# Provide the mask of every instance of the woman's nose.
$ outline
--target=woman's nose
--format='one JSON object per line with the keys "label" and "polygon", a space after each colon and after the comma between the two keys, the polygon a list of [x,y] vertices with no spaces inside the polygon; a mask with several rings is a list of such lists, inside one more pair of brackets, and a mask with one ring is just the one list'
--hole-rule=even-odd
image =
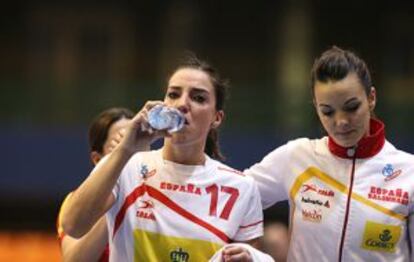
{"label": "woman's nose", "polygon": [[335,122],[336,126],[341,127],[347,127],[349,124],[349,120],[345,113],[338,112],[335,116]]}
{"label": "woman's nose", "polygon": [[185,95],[183,95],[177,102],[176,107],[178,110],[185,114],[186,113],[189,111],[189,97]]}

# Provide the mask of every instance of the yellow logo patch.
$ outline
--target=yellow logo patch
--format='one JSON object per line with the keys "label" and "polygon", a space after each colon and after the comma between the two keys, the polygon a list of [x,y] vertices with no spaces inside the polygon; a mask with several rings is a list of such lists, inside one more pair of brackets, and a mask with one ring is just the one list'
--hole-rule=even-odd
{"label": "yellow logo patch", "polygon": [[401,232],[401,226],[390,225],[377,223],[371,221],[367,221],[365,227],[363,238],[361,246],[364,249],[375,251],[381,251],[386,252],[393,253],[400,238]]}
{"label": "yellow logo patch", "polygon": [[214,255],[214,253],[220,249],[222,245],[202,240],[167,236],[156,233],[140,230],[134,230],[134,261],[167,261],[176,262],[199,261],[208,261],[208,259]]}

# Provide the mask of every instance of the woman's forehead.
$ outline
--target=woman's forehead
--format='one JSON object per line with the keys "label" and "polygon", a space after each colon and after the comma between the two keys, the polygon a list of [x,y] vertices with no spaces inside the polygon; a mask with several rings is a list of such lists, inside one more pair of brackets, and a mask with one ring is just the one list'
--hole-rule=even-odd
{"label": "woman's forehead", "polygon": [[338,81],[319,82],[319,81],[315,83],[315,99],[342,99],[346,100],[353,96],[359,97],[365,95],[365,90],[358,78],[355,74],[351,74],[346,77]]}
{"label": "woman's forehead", "polygon": [[212,88],[212,85],[209,77],[208,74],[203,71],[198,69],[188,68],[183,68],[178,70],[172,75],[172,76],[169,81],[168,86],[170,88],[176,88],[191,87],[195,88],[208,90]]}

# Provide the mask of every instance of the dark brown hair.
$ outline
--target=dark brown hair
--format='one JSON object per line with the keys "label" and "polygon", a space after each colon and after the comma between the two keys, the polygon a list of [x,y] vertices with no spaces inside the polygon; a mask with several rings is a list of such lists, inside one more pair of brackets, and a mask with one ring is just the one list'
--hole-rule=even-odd
{"label": "dark brown hair", "polygon": [[320,57],[317,58],[314,63],[311,72],[311,82],[312,94],[314,97],[314,88],[317,81],[325,83],[331,81],[338,81],[343,79],[350,73],[355,73],[358,77],[359,80],[364,87],[366,94],[369,95],[372,86],[371,77],[369,70],[365,62],[354,53],[348,50],[344,50],[338,47],[334,46],[329,49],[323,52]]}
{"label": "dark brown hair", "polygon": [[89,138],[89,142],[90,152],[95,151],[102,154],[104,145],[107,139],[108,133],[110,128],[114,123],[123,118],[132,119],[134,115],[133,112],[128,109],[118,107],[120,108],[110,108],[100,113],[92,122],[89,128],[88,136]]}
{"label": "dark brown hair", "polygon": [[[211,66],[208,62],[201,60],[194,54],[188,51],[183,57],[176,68],[173,73],[174,73],[181,69],[186,68],[196,69],[201,71],[207,74],[214,88],[216,100],[215,110],[224,110],[225,102],[227,98],[229,86],[229,83],[227,79],[223,79],[219,74],[216,69]],[[219,140],[219,135],[217,130],[218,129],[214,128],[209,131],[206,142],[205,149],[205,153],[211,157],[218,160],[224,160],[225,158],[220,149]]]}

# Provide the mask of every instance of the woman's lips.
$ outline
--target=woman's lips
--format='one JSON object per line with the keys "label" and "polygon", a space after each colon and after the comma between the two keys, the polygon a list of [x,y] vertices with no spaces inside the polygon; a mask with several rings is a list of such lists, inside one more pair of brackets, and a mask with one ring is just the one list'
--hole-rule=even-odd
{"label": "woman's lips", "polygon": [[340,136],[347,136],[353,133],[355,131],[353,130],[348,130],[350,131],[345,131],[337,132],[336,134]]}

